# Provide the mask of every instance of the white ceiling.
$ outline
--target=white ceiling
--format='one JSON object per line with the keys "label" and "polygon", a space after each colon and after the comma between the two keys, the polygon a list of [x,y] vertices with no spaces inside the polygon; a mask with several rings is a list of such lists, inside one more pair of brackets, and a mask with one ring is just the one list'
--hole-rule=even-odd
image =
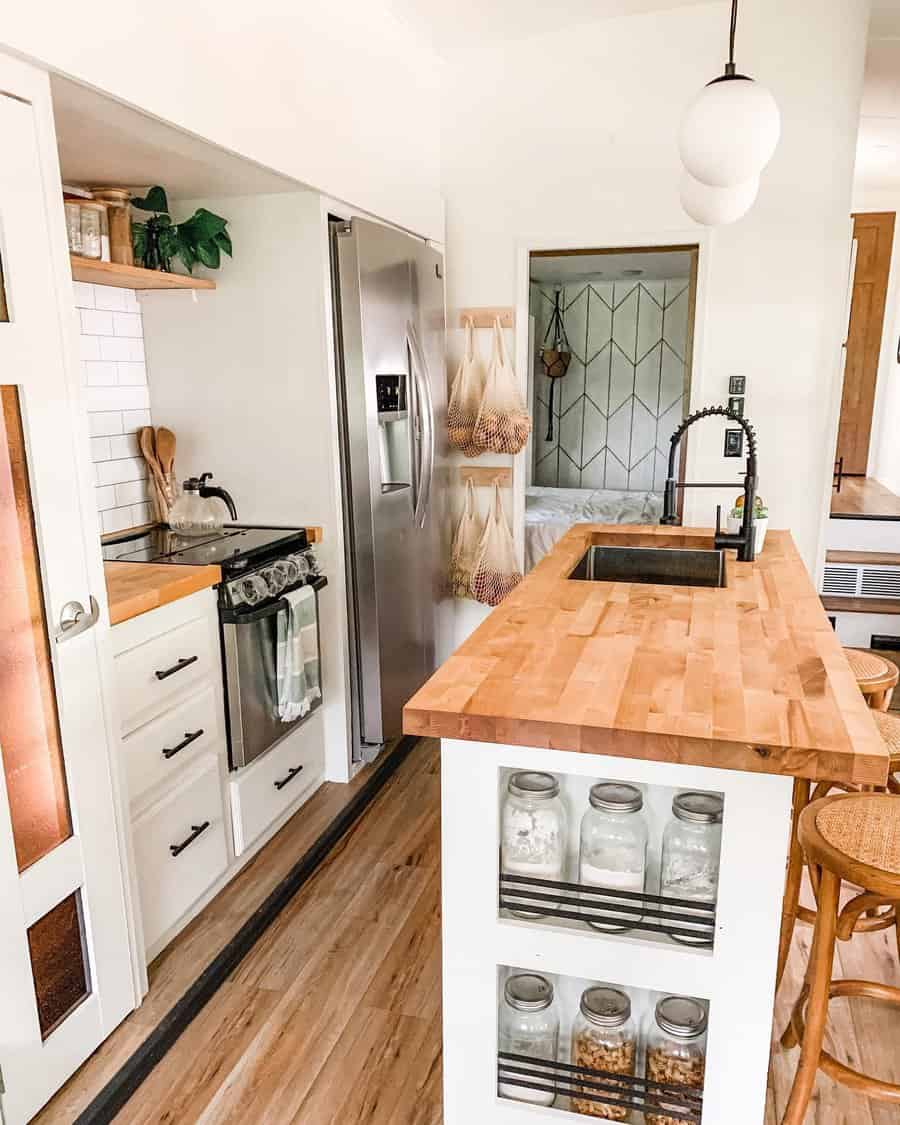
{"label": "white ceiling", "polygon": [[[876,38],[870,40],[866,65],[866,73],[857,152],[855,186],[857,190],[889,190],[900,189],[900,38]],[[900,2],[894,0],[898,23],[900,23]]]}
{"label": "white ceiling", "polygon": [[626,253],[588,254],[573,254],[556,257],[532,256],[530,262],[530,276],[532,281],[547,282],[571,283],[601,276],[606,280],[641,280],[625,271],[642,270],[641,277],[654,280],[680,279],[690,276],[691,263],[689,251],[631,251]]}
{"label": "white ceiling", "polygon": [[551,0],[456,0],[451,5],[444,0],[386,0],[387,5],[397,17],[440,51],[457,47],[522,39],[554,29],[591,22],[603,18],[690,6],[712,0]]}
{"label": "white ceiling", "polygon": [[144,188],[161,182],[171,199],[295,191],[301,187],[293,181],[117,101],[90,88],[54,75],[51,84],[61,167],[64,183]]}

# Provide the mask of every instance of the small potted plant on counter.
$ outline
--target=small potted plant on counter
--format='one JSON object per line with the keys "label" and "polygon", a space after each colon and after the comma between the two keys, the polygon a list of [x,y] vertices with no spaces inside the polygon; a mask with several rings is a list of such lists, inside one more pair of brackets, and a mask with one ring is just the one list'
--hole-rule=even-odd
{"label": "small potted plant on counter", "polygon": [[[763,549],[768,523],[768,509],[760,496],[756,496],[754,504],[755,554],[759,555]],[[734,506],[728,514],[727,521],[727,528],[729,533],[736,534],[740,532],[743,516],[744,497],[742,493],[736,498]]]}

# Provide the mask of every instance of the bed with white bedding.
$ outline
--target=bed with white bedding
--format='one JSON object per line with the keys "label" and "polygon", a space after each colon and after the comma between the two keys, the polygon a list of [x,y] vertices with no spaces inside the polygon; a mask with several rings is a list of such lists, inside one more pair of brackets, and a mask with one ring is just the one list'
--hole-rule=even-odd
{"label": "bed with white bedding", "polygon": [[662,512],[662,493],[600,489],[564,488],[534,486],[526,489],[525,533],[525,569],[529,572],[573,524],[584,522],[625,524],[658,523]]}

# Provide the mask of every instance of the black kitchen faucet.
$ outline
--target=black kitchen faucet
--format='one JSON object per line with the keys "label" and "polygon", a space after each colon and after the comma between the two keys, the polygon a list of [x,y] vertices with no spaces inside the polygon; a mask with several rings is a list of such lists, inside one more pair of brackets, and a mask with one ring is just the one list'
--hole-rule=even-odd
{"label": "black kitchen faucet", "polygon": [[710,406],[689,415],[671,436],[667,478],[665,483],[663,513],[660,523],[664,525],[676,525],[679,521],[676,508],[676,490],[692,487],[732,487],[731,483],[711,482],[678,482],[676,474],[676,456],[682,436],[693,423],[705,417],[716,416],[725,417],[739,424],[747,437],[748,451],[743,490],[744,494],[741,530],[737,534],[723,533],[721,529],[721,505],[717,505],[715,549],[736,548],[738,560],[749,562],[755,560],[755,540],[754,509],[758,479],[757,475],[756,434],[748,420],[739,416],[724,406]]}

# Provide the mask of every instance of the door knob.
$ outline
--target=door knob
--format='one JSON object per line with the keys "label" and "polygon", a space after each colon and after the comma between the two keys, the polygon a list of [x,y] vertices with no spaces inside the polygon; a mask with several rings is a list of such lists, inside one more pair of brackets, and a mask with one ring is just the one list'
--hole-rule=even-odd
{"label": "door knob", "polygon": [[69,601],[62,607],[56,636],[57,644],[89,630],[99,619],[100,606],[92,594],[90,600],[90,611],[86,611],[79,601]]}

